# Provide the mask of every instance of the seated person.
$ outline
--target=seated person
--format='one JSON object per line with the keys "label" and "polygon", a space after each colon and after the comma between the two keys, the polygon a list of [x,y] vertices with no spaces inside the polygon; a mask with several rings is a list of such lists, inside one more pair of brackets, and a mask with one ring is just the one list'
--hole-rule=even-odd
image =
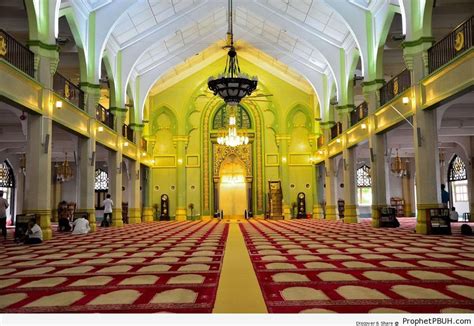
{"label": "seated person", "polygon": [[43,237],[42,231],[40,227],[36,222],[36,218],[32,218],[29,223],[28,226],[28,230],[24,240],[25,245],[26,244],[38,244],[42,243]]}
{"label": "seated person", "polygon": [[79,218],[77,218],[73,223],[73,227],[72,225],[73,231],[72,229],[72,234],[86,234],[90,232],[90,228],[89,221],[83,216]]}
{"label": "seated person", "polygon": [[58,206],[58,231],[61,232],[69,232],[71,229],[69,218],[69,216],[67,206],[67,202],[65,201],[61,201]]}
{"label": "seated person", "polygon": [[455,209],[455,207],[452,207],[451,211],[450,212],[450,218],[451,222],[458,222],[459,215],[458,214]]}

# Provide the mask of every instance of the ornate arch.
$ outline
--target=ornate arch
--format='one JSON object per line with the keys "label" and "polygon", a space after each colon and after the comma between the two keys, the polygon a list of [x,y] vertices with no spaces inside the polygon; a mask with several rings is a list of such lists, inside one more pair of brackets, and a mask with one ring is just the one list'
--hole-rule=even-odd
{"label": "ornate arch", "polygon": [[[222,106],[222,101],[216,97],[214,97],[204,106],[201,118],[201,122],[202,130],[201,134],[202,146],[202,158],[203,174],[202,179],[203,199],[203,209],[206,213],[210,211],[211,185],[210,183],[212,179],[211,173],[212,163],[210,158],[211,152],[211,138],[212,136],[210,131],[211,127],[211,120],[215,114]],[[246,103],[248,104],[242,105],[250,115],[254,129],[254,143],[253,154],[257,157],[263,157],[263,118],[257,106],[251,102]],[[259,212],[263,211],[263,191],[264,187],[263,182],[263,160],[255,160],[255,182],[257,198],[257,211]]]}
{"label": "ornate arch", "polygon": [[312,121],[315,120],[311,116],[310,114],[311,110],[307,108],[307,106],[303,104],[296,104],[289,112],[287,115],[286,122],[287,131],[290,132],[295,127],[293,124],[293,119],[297,113],[302,113],[306,118],[306,123],[304,127],[309,131],[312,132],[313,128]]}

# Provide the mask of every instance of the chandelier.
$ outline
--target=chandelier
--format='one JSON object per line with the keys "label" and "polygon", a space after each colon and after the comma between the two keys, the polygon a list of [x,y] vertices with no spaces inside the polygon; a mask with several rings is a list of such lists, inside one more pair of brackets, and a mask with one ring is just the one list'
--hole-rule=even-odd
{"label": "chandelier", "polygon": [[227,40],[228,42],[227,47],[229,47],[228,56],[224,72],[216,77],[213,76],[209,77],[208,84],[209,89],[213,91],[214,95],[219,95],[228,105],[236,105],[246,96],[250,95],[256,89],[258,81],[256,75],[250,78],[249,75],[242,73],[239,66],[236,50],[234,46],[233,37],[232,10],[232,0],[228,0],[228,25]]}
{"label": "chandelier", "polygon": [[64,162],[55,165],[56,171],[56,180],[60,182],[66,182],[72,179],[73,177],[73,173],[72,169],[69,164],[69,162],[67,159],[67,153],[65,153],[65,158]]}
{"label": "chandelier", "polygon": [[393,160],[391,164],[391,171],[399,177],[408,176],[409,173],[408,168],[408,161],[403,162],[398,153],[398,149],[397,148],[396,156]]}
{"label": "chandelier", "polygon": [[229,146],[230,147],[234,147],[248,144],[249,140],[248,136],[241,132],[237,132],[235,110],[236,106],[234,105],[229,107],[230,111],[229,118],[229,123],[228,127],[227,134],[223,134],[217,138],[217,143],[221,145]]}

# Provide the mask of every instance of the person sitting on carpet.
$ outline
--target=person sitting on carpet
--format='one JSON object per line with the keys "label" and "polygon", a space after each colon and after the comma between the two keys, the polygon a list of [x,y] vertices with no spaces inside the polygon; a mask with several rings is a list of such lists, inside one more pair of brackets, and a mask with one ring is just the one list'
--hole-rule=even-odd
{"label": "person sitting on carpet", "polygon": [[455,207],[452,207],[451,211],[450,212],[450,218],[451,222],[458,222],[459,215],[456,211]]}
{"label": "person sitting on carpet", "polygon": [[73,222],[73,227],[72,234],[86,234],[90,232],[90,228],[89,221],[83,216],[82,216],[78,218]]}
{"label": "person sitting on carpet", "polygon": [[38,244],[42,243],[43,237],[42,231],[40,227],[36,222],[36,218],[32,218],[29,223],[28,225],[28,229],[24,242],[26,244]]}
{"label": "person sitting on carpet", "polygon": [[69,219],[67,206],[67,202],[63,200],[59,203],[58,208],[58,231],[61,232],[67,232],[71,231],[71,228]]}

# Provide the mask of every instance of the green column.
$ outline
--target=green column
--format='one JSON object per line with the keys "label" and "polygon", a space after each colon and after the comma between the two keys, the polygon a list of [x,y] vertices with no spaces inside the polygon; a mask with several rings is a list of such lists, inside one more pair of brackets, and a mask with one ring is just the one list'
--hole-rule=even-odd
{"label": "green column", "polygon": [[185,166],[186,152],[186,146],[188,139],[186,136],[177,136],[173,139],[176,143],[177,155],[177,201],[175,217],[179,221],[187,220],[186,190],[186,170]]}
{"label": "green column", "polygon": [[279,170],[282,188],[283,202],[283,211],[284,219],[291,219],[291,205],[290,207],[291,202],[289,186],[289,182],[288,159],[289,161],[288,152],[288,143],[290,140],[290,136],[286,135],[277,135],[277,143],[279,147],[280,163]]}

